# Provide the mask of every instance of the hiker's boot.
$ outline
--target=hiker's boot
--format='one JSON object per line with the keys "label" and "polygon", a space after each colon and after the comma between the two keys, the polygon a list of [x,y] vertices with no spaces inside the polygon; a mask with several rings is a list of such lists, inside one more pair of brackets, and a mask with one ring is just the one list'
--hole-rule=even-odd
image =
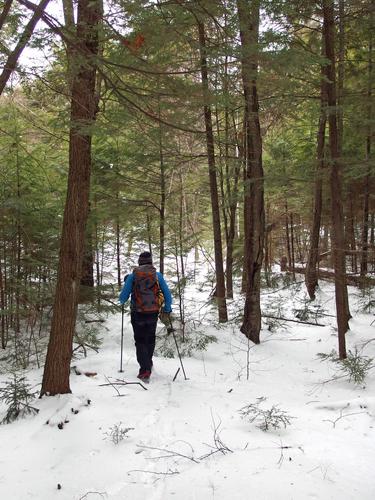
{"label": "hiker's boot", "polygon": [[137,377],[141,380],[148,381],[151,375],[151,371],[149,370],[140,370],[138,375]]}

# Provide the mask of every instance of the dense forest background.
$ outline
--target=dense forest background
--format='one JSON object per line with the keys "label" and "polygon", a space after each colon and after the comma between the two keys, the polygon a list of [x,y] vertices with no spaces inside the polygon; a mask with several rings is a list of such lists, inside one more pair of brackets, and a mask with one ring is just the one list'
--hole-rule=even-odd
{"label": "dense forest background", "polygon": [[[364,0],[285,1],[281,0],[194,1],[86,0],[34,3],[28,0],[1,1],[0,24],[0,93],[0,303],[1,361],[25,369],[31,362],[43,365],[48,339],[49,343],[42,393],[69,393],[69,371],[73,346],[95,347],[95,334],[85,315],[116,310],[118,290],[139,249],[150,249],[160,270],[173,278],[176,316],[184,323],[183,287],[195,278],[195,268],[185,269],[186,257],[195,252],[197,267],[203,256],[211,268],[212,298],[218,306],[218,322],[228,321],[226,299],[233,299],[233,288],[240,287],[246,299],[239,327],[255,344],[261,341],[260,287],[281,286],[276,278],[281,268],[285,285],[304,278],[310,300],[314,300],[318,278],[335,281],[339,356],[346,358],[345,339],[350,313],[346,289],[347,283],[359,286],[367,293],[373,285],[375,272],[374,137],[374,2]],[[110,271],[116,269],[116,283]]]}

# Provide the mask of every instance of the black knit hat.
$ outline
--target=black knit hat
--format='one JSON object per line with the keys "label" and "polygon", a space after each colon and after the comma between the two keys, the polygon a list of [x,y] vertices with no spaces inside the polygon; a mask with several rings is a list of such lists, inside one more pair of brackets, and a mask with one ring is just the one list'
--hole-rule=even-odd
{"label": "black knit hat", "polygon": [[150,252],[146,251],[140,254],[138,259],[138,263],[141,267],[141,265],[152,264],[152,256]]}

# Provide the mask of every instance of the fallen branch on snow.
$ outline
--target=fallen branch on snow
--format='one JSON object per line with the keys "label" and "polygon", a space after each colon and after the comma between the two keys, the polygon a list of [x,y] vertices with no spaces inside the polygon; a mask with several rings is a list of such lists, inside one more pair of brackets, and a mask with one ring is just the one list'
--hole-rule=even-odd
{"label": "fallen branch on snow", "polygon": [[365,414],[369,415],[369,413],[365,411],[360,412],[356,412],[345,414],[343,414],[343,410],[340,410],[340,416],[334,420],[326,419],[322,420],[325,422],[329,422],[332,423],[334,429],[335,427],[337,422],[343,418],[347,417],[361,414]]}
{"label": "fallen branch on snow", "polygon": [[186,455],[173,450],[170,450],[166,448],[161,448],[142,445],[138,445],[139,448],[153,450],[159,451],[164,453],[168,453],[168,455],[155,457],[148,457],[154,460],[157,459],[166,458],[177,457],[181,457],[189,460],[194,462],[195,463],[199,463],[199,461],[193,457],[189,456]]}
{"label": "fallen branch on snow", "polygon": [[298,320],[275,316],[272,315],[262,314],[262,317],[274,319],[284,321],[293,322],[301,324],[324,327],[328,325],[323,324],[305,321]]}
{"label": "fallen branch on snow", "polygon": [[111,382],[108,377],[105,376],[105,380],[106,379],[108,383],[104,384],[100,384],[99,386],[112,386],[117,393],[119,397],[123,396],[119,391],[116,386],[136,385],[140,385],[143,389],[147,391],[148,389],[140,382],[128,382],[124,380],[119,379],[115,379],[115,382]]}

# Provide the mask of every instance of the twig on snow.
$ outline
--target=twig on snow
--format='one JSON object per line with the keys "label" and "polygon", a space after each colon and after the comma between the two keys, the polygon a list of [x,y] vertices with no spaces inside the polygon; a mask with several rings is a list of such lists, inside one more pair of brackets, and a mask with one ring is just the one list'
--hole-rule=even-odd
{"label": "twig on snow", "polygon": [[198,458],[201,460],[209,457],[216,453],[220,452],[224,455],[228,453],[233,453],[233,450],[232,450],[226,445],[222,441],[219,433],[219,429],[221,425],[221,419],[217,425],[215,421],[212,412],[212,408],[211,411],[212,425],[214,434],[213,438],[214,442],[214,446],[206,444],[208,447],[212,449],[212,451]]}
{"label": "twig on snow", "polygon": [[315,322],[304,321],[286,318],[284,317],[262,314],[262,317],[268,318],[285,321],[292,322],[300,324],[304,324],[308,325],[324,327],[327,326],[327,325]]}
{"label": "twig on snow", "polygon": [[[280,469],[284,459],[284,450],[288,449],[292,449],[296,448],[294,446],[284,445],[283,444],[282,440],[280,440],[280,444],[278,447],[279,450],[280,448],[280,455],[279,459],[277,463]],[[298,449],[304,453],[304,451],[301,446],[298,446]],[[292,460],[290,456],[289,458],[290,462]]]}
{"label": "twig on snow", "polygon": [[180,474],[180,472],[176,470],[169,470],[165,472],[159,472],[146,470],[138,469],[134,469],[127,472],[129,474],[135,472],[149,473],[151,474],[168,476],[169,475],[173,475]]}
{"label": "twig on snow", "polygon": [[199,461],[193,457],[185,455],[174,450],[170,450],[167,448],[161,448],[142,445],[138,445],[139,449],[140,448],[159,451],[164,453],[168,453],[168,455],[155,457],[150,457],[148,458],[155,459],[167,458],[176,457],[181,457],[192,461],[195,463],[199,463]]}
{"label": "twig on snow", "polygon": [[106,379],[108,383],[104,384],[99,384],[100,388],[102,386],[112,386],[117,393],[118,397],[120,397],[124,396],[124,395],[120,393],[116,386],[136,385],[140,385],[143,389],[147,391],[148,389],[140,382],[129,382],[119,379],[114,379],[116,380],[112,383],[106,375],[105,378]]}
{"label": "twig on snow", "polygon": [[332,423],[334,429],[336,427],[336,423],[343,418],[360,414],[368,414],[368,412],[362,412],[364,411],[359,412],[355,412],[351,413],[343,414],[344,409],[341,409],[340,412],[340,416],[338,417],[334,420],[326,419],[322,421],[326,422],[325,421]]}
{"label": "twig on snow", "polygon": [[90,495],[94,494],[99,495],[103,498],[105,498],[107,495],[107,493],[105,492],[89,491],[91,492],[88,492],[79,499],[79,500],[83,500],[85,499]]}

